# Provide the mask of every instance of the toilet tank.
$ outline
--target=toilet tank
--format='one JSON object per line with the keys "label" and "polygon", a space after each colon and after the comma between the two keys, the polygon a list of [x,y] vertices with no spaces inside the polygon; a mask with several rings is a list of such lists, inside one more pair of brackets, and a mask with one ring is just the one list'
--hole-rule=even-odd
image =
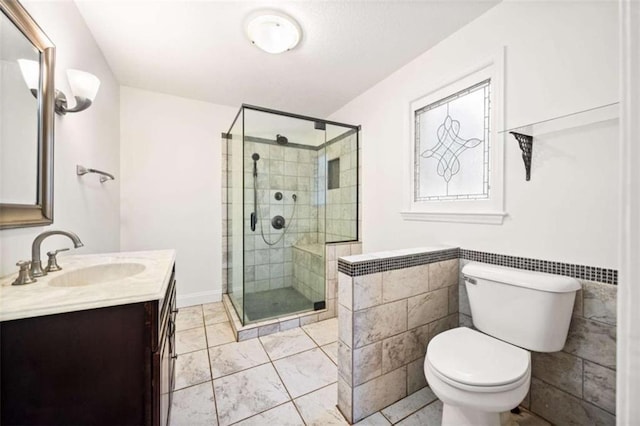
{"label": "toilet tank", "polygon": [[502,340],[529,350],[541,352],[552,352],[559,351],[564,347],[572,314],[576,292],[582,287],[578,281],[569,277],[472,262],[464,266],[462,271],[469,300],[474,325],[478,330]]}

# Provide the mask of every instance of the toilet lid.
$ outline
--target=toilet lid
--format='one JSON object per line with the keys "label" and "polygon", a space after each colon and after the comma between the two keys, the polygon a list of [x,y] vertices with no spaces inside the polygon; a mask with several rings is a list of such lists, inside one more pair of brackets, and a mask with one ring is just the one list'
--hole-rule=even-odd
{"label": "toilet lid", "polygon": [[460,327],[439,334],[431,340],[428,346],[426,356],[432,367],[444,376],[456,382],[473,386],[497,386],[512,383],[520,379],[528,372],[530,364],[530,354],[525,350],[502,341],[465,327]]}

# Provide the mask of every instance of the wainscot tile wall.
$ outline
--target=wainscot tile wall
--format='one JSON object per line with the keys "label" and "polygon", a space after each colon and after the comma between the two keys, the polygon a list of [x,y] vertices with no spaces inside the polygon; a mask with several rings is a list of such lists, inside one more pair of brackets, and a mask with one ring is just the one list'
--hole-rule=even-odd
{"label": "wainscot tile wall", "polygon": [[[616,327],[616,305],[617,285],[587,280],[604,279],[610,282],[617,282],[617,271],[613,270],[529,259],[486,253],[461,250],[460,268],[472,260],[512,267],[527,265],[523,269],[573,276],[581,282],[582,290],[577,293],[572,319],[566,344],[561,352],[549,353],[532,352],[532,381],[530,391],[521,405],[554,424],[601,425],[615,425]],[[459,282],[459,322],[461,326],[473,327],[473,322],[462,273]]]}
{"label": "wainscot tile wall", "polygon": [[[339,331],[338,354],[338,407],[348,421],[354,423],[428,385],[422,372],[426,347],[431,338],[441,332],[458,326],[458,248],[439,248],[396,251],[341,258],[338,288],[338,315]],[[363,264],[374,267],[375,272],[368,273]]]}
{"label": "wainscot tile wall", "polygon": [[[520,405],[554,424],[615,425],[616,323],[617,270],[453,248],[447,249],[422,248],[360,255],[338,260],[339,288],[338,407],[349,420],[355,422],[376,406],[382,407],[426,385],[423,370],[424,356],[429,339],[438,333],[459,326],[474,327],[461,269],[467,262],[474,261],[528,270],[571,276],[579,280],[582,286],[576,297],[573,316],[566,345],[562,351],[553,353],[532,353],[532,379],[530,391]],[[450,265],[459,263],[458,284],[438,286],[432,276],[438,265]],[[405,282],[395,297],[383,292],[384,279],[394,275],[404,278]],[[422,288],[413,281],[410,271],[422,268]],[[446,311],[442,305],[444,297],[443,288],[447,288]],[[423,345],[418,352],[415,345]]]}

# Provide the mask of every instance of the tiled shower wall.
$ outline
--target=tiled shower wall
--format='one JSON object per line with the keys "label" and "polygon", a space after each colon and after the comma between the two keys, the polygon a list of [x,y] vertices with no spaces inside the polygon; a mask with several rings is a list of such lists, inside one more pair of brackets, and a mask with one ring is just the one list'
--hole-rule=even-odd
{"label": "tiled shower wall", "polygon": [[[253,161],[251,157],[254,152],[261,156],[257,163],[257,197],[259,221],[254,232],[250,229],[249,220],[244,222],[244,284],[245,292],[256,292],[294,286],[293,245],[297,243],[307,244],[318,243],[318,178],[317,152],[315,150],[289,146],[274,145],[272,141],[245,142],[244,149],[244,215],[247,219],[254,210],[253,199]],[[284,216],[286,222],[285,231],[272,228],[271,219],[276,215]],[[280,201],[275,198],[276,191],[284,195]],[[298,198],[294,203],[293,194]]]}
{"label": "tiled shower wall", "polygon": [[[583,288],[577,294],[567,342],[562,351],[553,353],[542,353],[532,352],[532,381],[529,394],[522,403],[525,408],[555,424],[574,424],[585,425],[590,424],[615,425],[616,326],[616,305],[617,286],[578,278]],[[460,276],[459,289],[460,326],[473,326],[472,318],[464,282]],[[493,257],[503,265],[515,267],[518,258],[492,254],[485,254]],[[593,267],[592,278],[600,276],[610,277],[610,273],[602,273]],[[471,260],[461,258],[460,263],[461,268]],[[532,265],[539,261],[528,259]]]}
{"label": "tiled shower wall", "polygon": [[[357,235],[356,223],[353,219],[358,214],[357,193],[358,175],[357,136],[353,131],[327,143],[326,152],[326,162],[339,159],[339,176],[337,188],[327,189],[326,218],[326,238],[328,242],[335,241],[355,240]],[[322,229],[324,219],[320,216],[320,225]]]}

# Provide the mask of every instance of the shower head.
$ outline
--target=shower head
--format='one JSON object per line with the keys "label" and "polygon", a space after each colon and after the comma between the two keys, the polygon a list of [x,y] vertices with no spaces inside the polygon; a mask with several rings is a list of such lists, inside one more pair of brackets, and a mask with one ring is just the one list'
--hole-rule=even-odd
{"label": "shower head", "polygon": [[282,135],[278,134],[276,136],[276,140],[277,144],[282,145],[286,145],[288,142],[288,138]]}
{"label": "shower head", "polygon": [[258,161],[260,158],[260,157],[258,153],[254,153],[252,156],[252,160],[254,161]]}

